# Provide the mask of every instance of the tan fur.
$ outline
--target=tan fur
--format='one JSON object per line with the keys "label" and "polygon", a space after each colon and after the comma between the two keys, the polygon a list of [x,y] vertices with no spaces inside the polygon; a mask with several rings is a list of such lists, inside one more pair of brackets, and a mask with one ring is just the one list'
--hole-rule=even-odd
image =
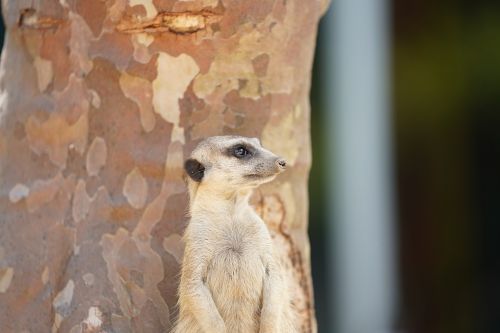
{"label": "tan fur", "polygon": [[[186,246],[182,265],[181,280],[179,288],[179,320],[173,332],[178,333],[292,333],[296,331],[292,324],[289,298],[281,269],[276,260],[270,235],[264,223],[251,207],[248,202],[252,189],[261,184],[272,180],[285,167],[279,165],[280,158],[261,147],[257,139],[224,136],[209,138],[200,143],[190,157],[207,167],[201,183],[188,178],[190,194],[190,211],[191,219],[184,236]],[[239,159],[228,154],[234,146],[240,144],[252,148],[256,155],[246,159]]]}

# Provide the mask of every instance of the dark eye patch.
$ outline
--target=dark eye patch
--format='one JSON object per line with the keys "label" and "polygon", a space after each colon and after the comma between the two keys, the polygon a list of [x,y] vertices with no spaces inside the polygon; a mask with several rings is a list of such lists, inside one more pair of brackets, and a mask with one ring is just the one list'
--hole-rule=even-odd
{"label": "dark eye patch", "polygon": [[251,154],[245,146],[238,146],[234,148],[233,155],[238,158],[243,158],[248,156]]}
{"label": "dark eye patch", "polygon": [[239,159],[245,159],[249,158],[253,156],[255,152],[254,148],[248,145],[244,144],[236,144],[228,149],[227,154],[229,156],[235,157]]}

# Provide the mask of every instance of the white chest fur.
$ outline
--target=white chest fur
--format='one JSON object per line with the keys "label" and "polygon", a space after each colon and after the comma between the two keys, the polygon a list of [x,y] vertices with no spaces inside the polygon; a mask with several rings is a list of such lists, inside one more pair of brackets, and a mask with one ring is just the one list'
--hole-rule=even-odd
{"label": "white chest fur", "polygon": [[229,224],[220,229],[219,237],[213,244],[213,255],[209,262],[206,277],[207,285],[212,295],[214,302],[227,326],[235,332],[241,332],[243,327],[249,327],[253,333],[258,326],[262,299],[262,287],[265,271],[264,264],[261,259],[261,253],[266,247],[266,242],[258,225],[247,223],[239,223],[235,223]]}

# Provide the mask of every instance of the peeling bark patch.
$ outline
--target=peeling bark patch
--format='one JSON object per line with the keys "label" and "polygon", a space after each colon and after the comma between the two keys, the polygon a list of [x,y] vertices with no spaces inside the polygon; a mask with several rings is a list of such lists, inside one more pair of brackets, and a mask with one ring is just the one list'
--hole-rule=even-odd
{"label": "peeling bark patch", "polygon": [[289,289],[295,291],[292,292],[294,307],[301,319],[300,321],[299,319],[301,331],[305,333],[313,333],[315,330],[315,320],[313,300],[312,287],[309,277],[309,273],[306,268],[302,253],[291,236],[283,229],[279,230],[288,244],[288,251],[285,260],[290,261],[293,268],[288,270],[289,281],[292,281],[292,287]]}
{"label": "peeling bark patch", "polygon": [[146,47],[147,47],[153,43],[154,39],[154,37],[146,33],[140,33],[135,35],[138,43]]}
{"label": "peeling bark patch", "polygon": [[155,17],[156,16],[158,12],[156,8],[153,3],[153,0],[129,0],[129,5],[132,7],[137,5],[141,5],[145,8],[146,14],[146,18],[150,19]]}
{"label": "peeling bark patch", "polygon": [[[61,90],[57,90],[52,93],[53,99],[57,110],[59,110],[59,116],[69,123],[73,123],[77,121],[79,117],[80,117],[90,109],[90,100],[92,97],[86,86],[85,80],[73,72],[69,75],[67,85]],[[76,69],[77,74],[81,72],[81,69]]]}
{"label": "peeling bark patch", "polygon": [[292,166],[294,165],[299,155],[299,150],[302,145],[297,142],[297,132],[296,134],[297,123],[301,121],[300,118],[301,113],[300,106],[296,105],[294,112],[291,111],[285,114],[283,118],[279,119],[276,114],[272,115],[270,120],[262,132],[262,142],[264,146],[280,155],[287,160],[287,163]]}
{"label": "peeling bark patch", "polygon": [[101,168],[106,164],[107,154],[107,148],[104,139],[100,137],[95,137],[87,152],[86,165],[87,172],[89,176],[97,176]]}
{"label": "peeling bark patch", "polygon": [[181,236],[177,234],[172,234],[165,238],[164,237],[163,244],[162,244],[164,249],[175,258],[178,263],[181,263],[184,251],[184,243]]}
{"label": "peeling bark patch", "polygon": [[5,293],[9,288],[14,274],[14,270],[11,266],[6,268],[0,268],[0,293]]}
{"label": "peeling bark patch", "polygon": [[103,58],[113,63],[115,68],[122,70],[126,69],[129,65],[133,56],[133,46],[129,35],[115,33],[104,30],[99,39],[92,43],[89,51],[95,61],[96,58]]}
{"label": "peeling bark patch", "polygon": [[129,321],[126,317],[118,315],[113,313],[111,317],[112,326],[115,332],[132,333],[133,333],[132,329],[131,329]]}
{"label": "peeling bark patch", "polygon": [[[132,236],[125,229],[119,228],[115,235],[105,234],[102,238],[100,243],[103,250],[103,257],[106,262],[108,271],[108,278],[113,285],[113,289],[118,299],[121,311],[126,318],[119,316],[113,316],[113,326],[127,326],[127,321],[134,317],[134,322],[141,325],[149,321],[142,315],[142,311],[147,299],[151,300],[155,305],[153,309],[160,321],[163,328],[168,327],[170,323],[170,316],[168,306],[162,297],[158,289],[158,285],[162,280],[164,276],[163,266],[160,256],[150,248],[149,242],[145,242]],[[141,276],[142,284],[134,277],[138,272]]]}
{"label": "peeling bark patch", "polygon": [[[260,45],[262,38],[262,34],[256,30],[250,33],[244,34],[238,41],[236,48],[231,52],[219,53],[211,64],[209,71],[198,76],[194,83],[193,89],[197,97],[204,98],[212,94],[216,91],[220,94],[225,94],[233,90],[239,91],[240,96],[255,99],[263,97],[260,90],[260,81],[256,74],[251,60],[261,53],[254,45]],[[243,81],[243,86],[239,87]]]}
{"label": "peeling bark patch", "polygon": [[150,19],[145,20],[134,17],[123,20],[117,25],[117,30],[126,33],[142,33],[140,32],[157,33],[170,32],[180,34],[185,34],[194,33],[206,29],[208,26],[221,20],[222,16],[208,11],[203,11],[199,12],[181,12],[171,13],[163,12]]}
{"label": "peeling bark patch", "polygon": [[36,57],[34,61],[34,65],[37,73],[37,80],[39,91],[43,92],[47,89],[48,85],[52,82],[53,74],[52,62],[48,60],[43,59],[40,57]]}
{"label": "peeling bark patch", "polygon": [[148,186],[146,180],[137,167],[135,167],[126,177],[124,183],[123,190],[123,194],[127,199],[128,203],[135,209],[139,209],[143,208],[146,202],[148,191]]}
{"label": "peeling bark patch", "polygon": [[94,90],[89,90],[90,96],[90,98],[91,104],[94,108],[99,109],[101,105],[101,99],[98,93]]}
{"label": "peeling bark patch", "polygon": [[184,130],[179,126],[180,116],[179,98],[182,98],[187,88],[192,80],[199,73],[199,68],[195,61],[189,55],[182,54],[177,57],[173,57],[164,52],[160,52],[157,62],[157,76],[153,83],[153,103],[155,111],[162,116],[164,120],[174,125],[171,141],[178,141],[184,144]]}
{"label": "peeling bark patch", "polygon": [[133,232],[134,236],[143,241],[147,241],[148,237],[150,237],[150,233],[154,225],[160,220],[165,208],[166,196],[165,192],[162,187],[162,192],[147,206],[143,213],[139,222]]}
{"label": "peeling bark patch", "polygon": [[84,181],[80,179],[76,185],[75,192],[73,197],[73,201],[72,210],[73,220],[78,223],[85,219],[90,208],[90,204],[91,200],[86,191],[85,185]]}
{"label": "peeling bark patch", "polygon": [[269,55],[267,54],[261,54],[256,57],[252,59],[252,64],[255,72],[257,76],[262,77],[266,75],[269,62]]}
{"label": "peeling bark patch", "polygon": [[29,189],[26,185],[22,184],[17,184],[10,190],[9,195],[9,199],[12,203],[16,203],[29,195]]}
{"label": "peeling bark patch", "polygon": [[92,70],[93,64],[89,57],[89,52],[90,42],[93,34],[90,28],[82,17],[70,11],[71,27],[71,36],[69,44],[70,56],[74,72],[80,75],[86,75]]}
{"label": "peeling bark patch", "polygon": [[[76,12],[84,18],[87,24],[91,29],[94,36],[98,37],[102,30],[103,24],[106,14],[106,3],[103,1],[77,1],[74,5],[75,12]],[[60,0],[61,3],[66,0]]]}
{"label": "peeling bark patch", "polygon": [[133,56],[136,61],[142,64],[146,64],[150,62],[152,56],[149,51],[148,46],[155,40],[151,35],[144,33],[138,33],[131,36],[132,43],[134,47],[134,52]]}
{"label": "peeling bark patch", "polygon": [[214,7],[218,5],[219,1],[220,0],[178,0],[181,2],[191,2],[200,3],[202,7],[206,8],[207,7]]}
{"label": "peeling bark patch", "polygon": [[40,207],[49,202],[52,201],[55,196],[63,187],[64,179],[60,173],[53,178],[46,180],[38,180],[34,182],[29,194],[26,200],[27,206],[29,212],[34,212],[40,208]]}
{"label": "peeling bark patch", "polygon": [[89,287],[93,285],[95,281],[95,277],[94,274],[90,273],[87,273],[83,275],[82,279],[83,279],[86,286]]}
{"label": "peeling bark patch", "polygon": [[62,22],[62,20],[51,17],[39,17],[37,11],[32,8],[26,8],[21,11],[19,15],[18,24],[19,28],[34,29],[42,30],[45,29],[54,29],[58,27]]}
{"label": "peeling bark patch", "polygon": [[119,80],[120,86],[125,96],[133,101],[137,104],[140,114],[141,125],[146,132],[149,132],[153,130],[155,126],[156,120],[154,115],[152,102],[153,90],[151,83],[147,80],[142,78],[130,75],[126,73],[122,73]]}
{"label": "peeling bark patch", "polygon": [[[184,160],[183,162],[183,145],[179,142],[173,142],[169,145],[168,150],[167,159],[165,163],[165,179],[171,181],[176,181],[177,185],[182,178]],[[181,185],[181,189],[172,187],[171,193],[179,193],[184,192]],[[161,190],[164,192],[165,182]],[[185,182],[181,181],[182,184]]]}
{"label": "peeling bark patch", "polygon": [[49,267],[47,266],[46,265],[42,273],[41,278],[43,284],[46,285],[49,280]]}
{"label": "peeling bark patch", "polygon": [[52,303],[54,308],[59,315],[65,316],[69,313],[69,309],[73,298],[74,288],[75,286],[73,280],[69,280],[64,288],[57,294]]}
{"label": "peeling bark patch", "polygon": [[84,322],[83,322],[86,326],[86,331],[84,332],[94,332],[98,331],[101,327],[103,323],[103,314],[99,308],[97,307],[90,307],[88,311],[88,315]]}
{"label": "peeling bark patch", "polygon": [[58,333],[62,322],[64,318],[61,314],[57,313],[55,313],[53,326],[52,327],[52,333]]}
{"label": "peeling bark patch", "polygon": [[83,154],[87,143],[88,125],[87,113],[85,111],[74,124],[69,124],[60,114],[51,113],[47,121],[41,122],[32,116],[27,121],[25,127],[26,132],[30,146],[37,154],[44,152],[48,154],[50,159],[53,163],[61,168],[65,168],[68,152],[68,148],[74,148],[78,153]]}
{"label": "peeling bark patch", "polygon": [[115,235],[104,235],[101,240],[101,245],[103,249],[103,257],[107,264],[108,272],[108,279],[112,282],[114,291],[118,299],[122,313],[129,318],[133,316],[132,305],[125,285],[126,281],[120,276],[119,271],[127,270],[127,267],[120,267],[124,265],[120,260],[119,252],[121,248],[128,239],[128,232],[124,229],[120,228]]}
{"label": "peeling bark patch", "polygon": [[259,212],[263,219],[271,230],[279,230],[281,224],[284,219],[285,215],[285,210],[284,206],[282,202],[277,195],[267,195],[262,198],[261,204],[259,208]]}
{"label": "peeling bark patch", "polygon": [[[289,209],[291,198],[284,198],[284,202],[279,195],[274,194],[262,196],[256,206],[256,210],[265,222],[268,227],[272,237],[281,263],[285,271],[285,275],[288,282],[289,292],[292,298],[293,307],[300,326],[300,332],[311,333],[315,331],[314,316],[314,309],[312,301],[312,286],[308,276],[307,267],[301,251],[290,234],[287,220],[293,220],[295,213],[294,209]],[[284,183],[281,188],[280,193],[291,193],[291,188],[289,183]],[[285,202],[289,203],[285,208]]]}
{"label": "peeling bark patch", "polygon": [[82,326],[79,324],[75,325],[74,325],[69,332],[70,333],[80,333],[84,332],[82,330]]}

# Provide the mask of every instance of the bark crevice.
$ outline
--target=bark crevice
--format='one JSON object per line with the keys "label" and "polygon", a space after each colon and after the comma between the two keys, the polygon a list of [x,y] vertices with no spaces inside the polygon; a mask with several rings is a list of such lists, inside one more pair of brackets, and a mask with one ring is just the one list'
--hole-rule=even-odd
{"label": "bark crevice", "polygon": [[155,16],[154,18],[145,20],[133,17],[122,20],[117,26],[117,30],[124,33],[140,33],[144,32],[149,33],[160,33],[169,32],[177,34],[191,34],[206,29],[212,24],[216,23],[221,20],[222,15],[205,10],[198,12],[162,12]]}
{"label": "bark crevice", "polygon": [[37,12],[34,8],[26,8],[21,10],[19,15],[18,22],[18,27],[24,29],[33,29],[37,30],[54,29],[58,27],[62,22],[62,20],[53,17],[45,16],[39,16]]}

